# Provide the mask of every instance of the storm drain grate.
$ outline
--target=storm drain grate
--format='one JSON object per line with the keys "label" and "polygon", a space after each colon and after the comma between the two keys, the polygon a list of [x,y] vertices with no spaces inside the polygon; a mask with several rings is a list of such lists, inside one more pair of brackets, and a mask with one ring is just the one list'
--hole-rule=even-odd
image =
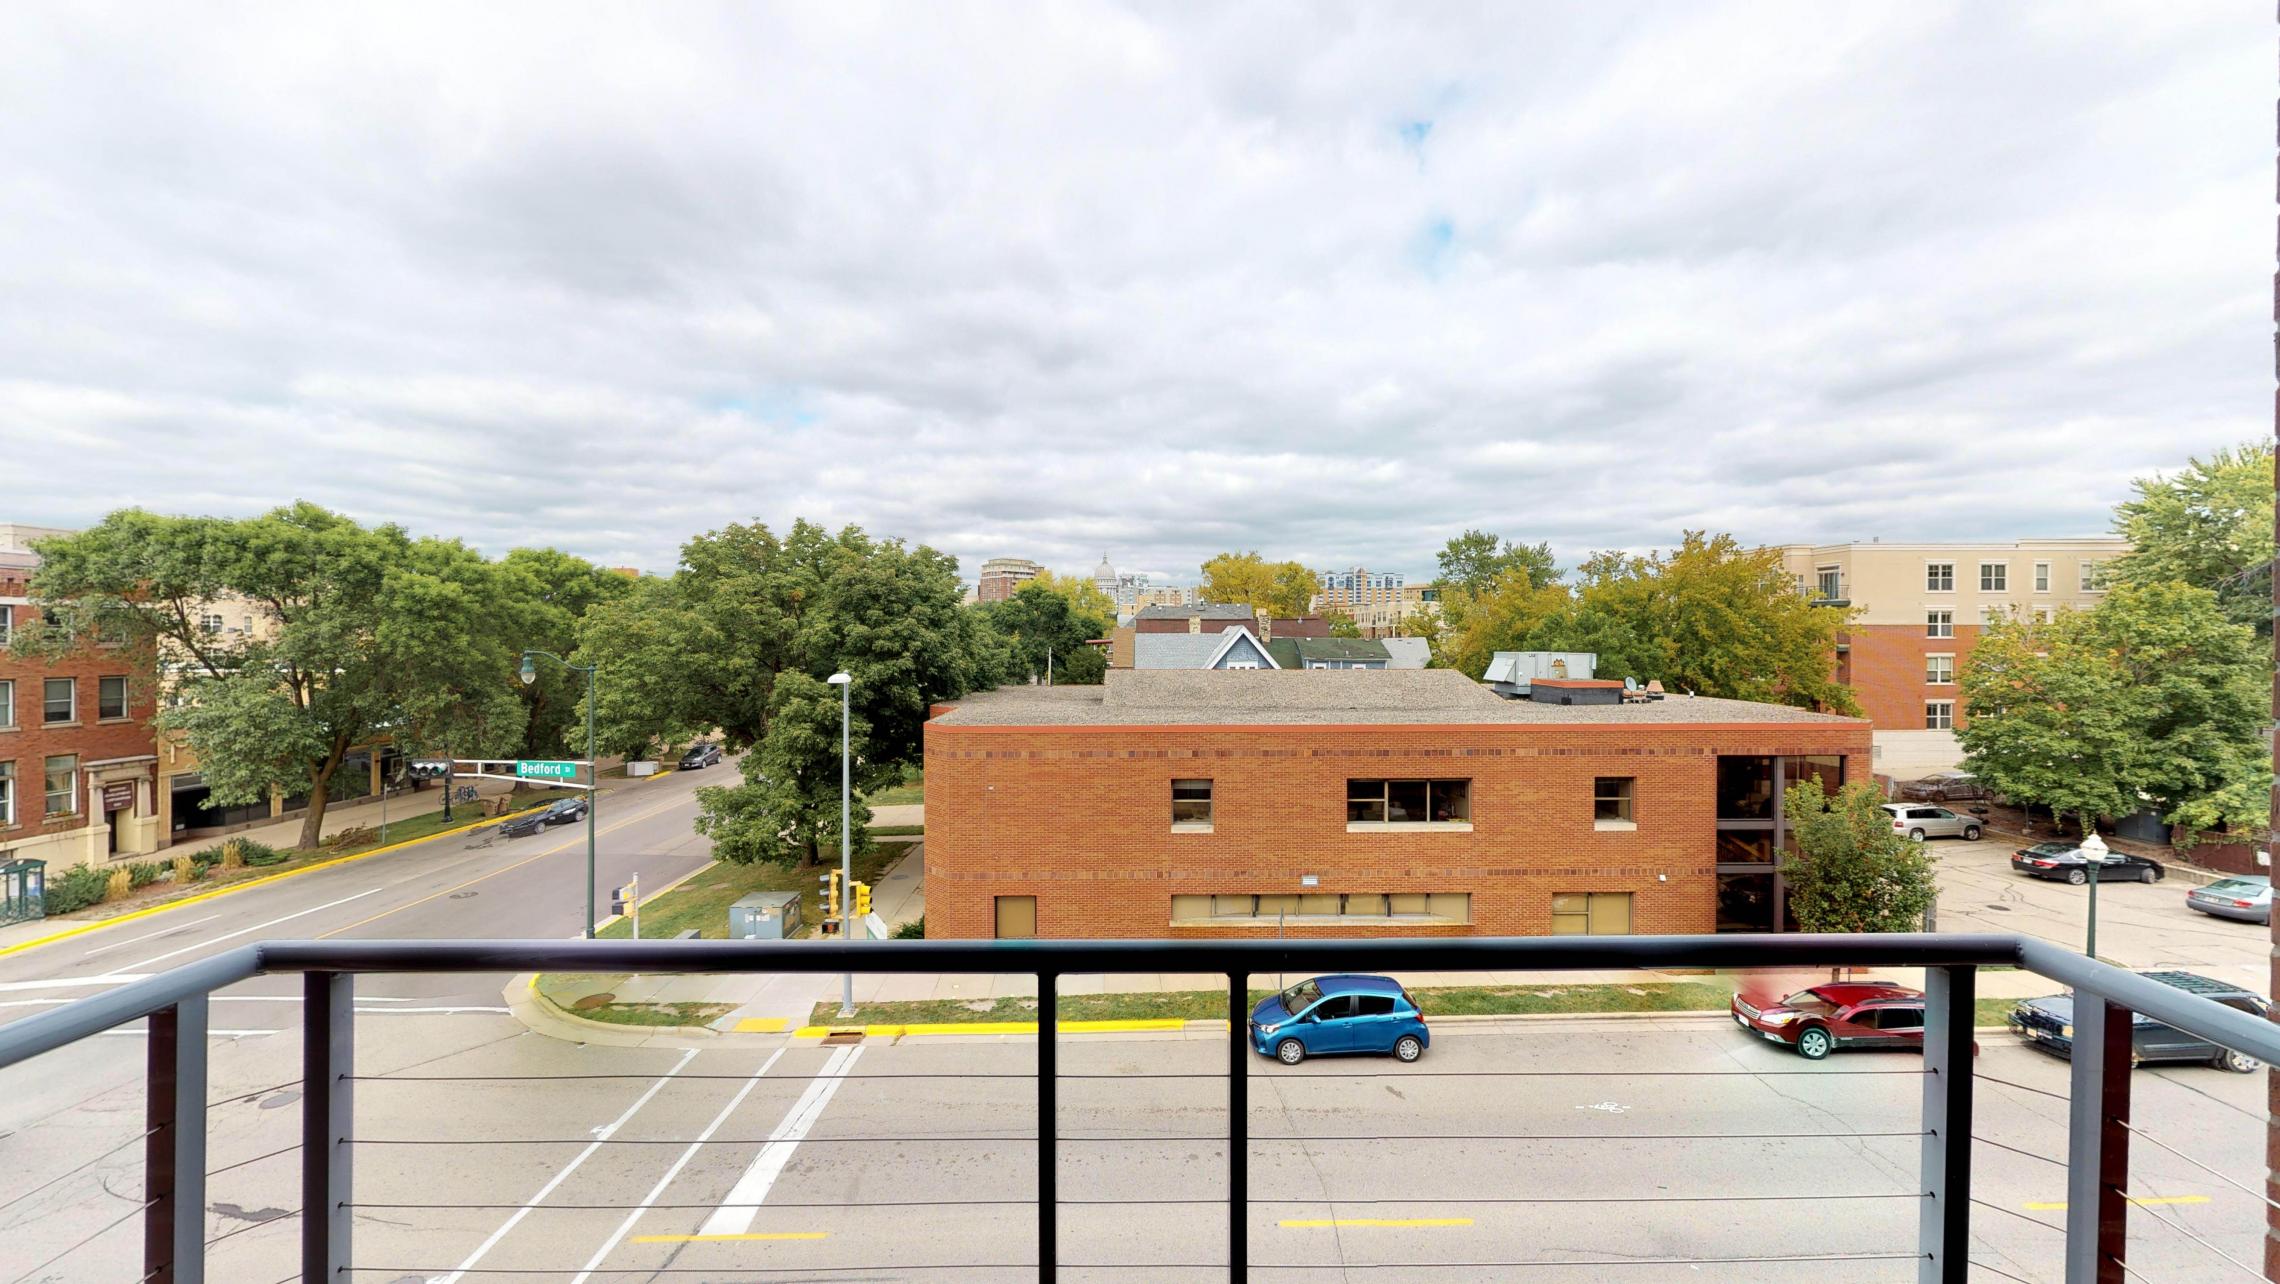
{"label": "storm drain grate", "polygon": [[820,1044],[826,1046],[834,1046],[860,1043],[864,1036],[861,1030],[846,1030],[844,1031],[834,1031],[826,1035],[820,1040]]}

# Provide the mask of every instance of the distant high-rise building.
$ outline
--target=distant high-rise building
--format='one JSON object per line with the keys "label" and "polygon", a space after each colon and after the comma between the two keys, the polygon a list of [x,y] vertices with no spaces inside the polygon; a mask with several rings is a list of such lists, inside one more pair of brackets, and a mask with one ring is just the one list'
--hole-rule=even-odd
{"label": "distant high-rise building", "polygon": [[1036,578],[1044,568],[1028,559],[1002,557],[989,559],[981,567],[976,590],[978,602],[1004,601],[1024,583]]}
{"label": "distant high-rise building", "polygon": [[1362,566],[1348,570],[1319,572],[1319,587],[1312,600],[1311,612],[1315,614],[1336,611],[1351,616],[1366,637],[1390,636],[1397,633],[1405,616],[1416,609],[1416,602],[1405,602],[1405,579],[1400,573],[1372,573]]}

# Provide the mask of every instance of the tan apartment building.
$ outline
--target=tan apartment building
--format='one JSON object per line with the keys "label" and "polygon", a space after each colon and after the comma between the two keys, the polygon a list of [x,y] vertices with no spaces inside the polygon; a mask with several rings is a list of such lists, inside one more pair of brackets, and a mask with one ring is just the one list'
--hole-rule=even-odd
{"label": "tan apartment building", "polygon": [[1840,643],[1836,676],[1854,689],[1874,730],[1875,771],[1902,780],[1957,765],[1962,756],[1953,731],[1968,720],[1957,677],[1987,623],[2012,613],[2047,619],[2062,607],[2088,608],[2103,595],[2107,567],[2130,547],[2118,536],[1988,543],[1858,543],[1784,547],[1784,564],[1801,591],[1820,602],[1848,606],[1859,612]]}

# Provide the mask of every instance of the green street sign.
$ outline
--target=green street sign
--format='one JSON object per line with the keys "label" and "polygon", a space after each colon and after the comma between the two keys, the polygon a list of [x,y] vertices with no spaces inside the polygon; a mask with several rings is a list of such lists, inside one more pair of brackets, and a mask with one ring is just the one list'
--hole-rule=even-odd
{"label": "green street sign", "polygon": [[519,760],[516,764],[516,776],[523,779],[544,780],[575,780],[578,773],[578,764],[568,761],[532,760]]}

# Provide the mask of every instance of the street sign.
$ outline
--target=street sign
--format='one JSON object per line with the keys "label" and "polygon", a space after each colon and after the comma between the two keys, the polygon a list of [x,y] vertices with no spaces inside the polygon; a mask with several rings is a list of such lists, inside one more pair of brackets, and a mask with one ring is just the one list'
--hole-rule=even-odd
{"label": "street sign", "polygon": [[515,770],[516,777],[523,779],[544,780],[574,780],[577,775],[578,764],[570,761],[528,760],[517,760]]}

